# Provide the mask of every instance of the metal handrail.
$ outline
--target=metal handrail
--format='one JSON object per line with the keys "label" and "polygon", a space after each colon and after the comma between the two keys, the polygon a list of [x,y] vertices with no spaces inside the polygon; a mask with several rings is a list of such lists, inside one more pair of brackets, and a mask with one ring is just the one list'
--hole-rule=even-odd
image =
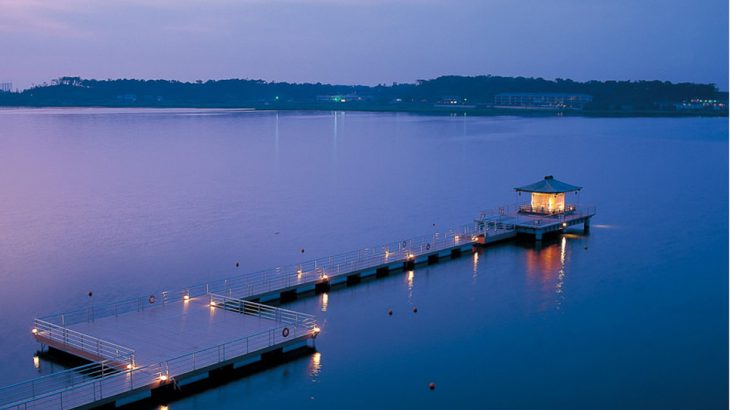
{"label": "metal handrail", "polygon": [[[480,219],[492,219],[495,217],[500,217],[507,218],[514,217],[516,213],[525,210],[531,210],[532,208],[530,203],[520,203],[516,204],[507,205],[492,209],[480,211]],[[566,204],[566,212],[544,213],[539,213],[540,215],[545,217],[567,215],[587,215],[596,213],[596,206],[592,205]]]}
{"label": "metal handrail", "polygon": [[134,357],[135,353],[134,349],[123,346],[58,325],[39,319],[35,319],[34,324],[33,333],[35,337],[59,343],[85,353],[89,353],[102,360],[108,360],[127,365],[134,366]]}
{"label": "metal handrail", "polygon": [[297,286],[330,280],[335,277],[349,274],[359,271],[417,258],[422,255],[435,253],[445,249],[472,244],[477,241],[479,236],[485,234],[485,226],[478,224],[461,226],[460,230],[419,237],[391,243],[377,247],[366,248],[338,255],[313,260],[300,264],[281,267],[271,270],[244,275],[208,284],[214,293],[240,297],[250,297]]}
{"label": "metal handrail", "polygon": [[294,326],[284,323],[280,326],[261,332],[211,347],[202,349],[157,363],[120,372],[74,385],[67,388],[48,392],[8,404],[0,404],[0,409],[52,408],[69,409],[85,405],[142,387],[153,386],[168,382],[174,382],[174,377],[193,371],[209,367],[250,353],[257,352],[285,341],[305,337],[315,337],[318,331],[316,324],[307,322],[307,326]]}
{"label": "metal handrail", "polygon": [[316,327],[315,316],[290,310],[254,302],[216,294],[209,294],[211,305],[213,307],[242,314],[265,318],[280,323],[291,326],[300,327],[310,330]]}
{"label": "metal handrail", "polygon": [[120,372],[117,368],[113,366],[111,361],[104,361],[100,362],[95,362],[31,379],[0,388],[0,409],[13,403],[25,400],[29,397],[35,397],[43,395],[47,393],[65,389],[89,380]]}

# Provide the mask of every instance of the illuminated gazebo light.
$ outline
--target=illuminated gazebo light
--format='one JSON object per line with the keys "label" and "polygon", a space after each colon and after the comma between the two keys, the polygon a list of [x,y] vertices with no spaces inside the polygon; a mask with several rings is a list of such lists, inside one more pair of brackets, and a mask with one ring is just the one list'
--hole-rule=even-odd
{"label": "illuminated gazebo light", "polygon": [[566,203],[565,197],[567,193],[573,192],[577,193],[583,188],[556,180],[553,176],[545,176],[543,180],[537,182],[529,185],[514,188],[518,193],[527,192],[531,194],[531,198],[530,205],[521,207],[519,211],[524,212],[546,214],[551,214],[567,212],[574,210],[574,206]]}

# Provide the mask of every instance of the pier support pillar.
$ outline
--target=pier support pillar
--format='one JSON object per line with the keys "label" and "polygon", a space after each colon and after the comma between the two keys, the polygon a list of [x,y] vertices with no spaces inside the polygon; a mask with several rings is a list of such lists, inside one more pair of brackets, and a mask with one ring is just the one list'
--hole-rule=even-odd
{"label": "pier support pillar", "polygon": [[218,382],[223,381],[232,377],[234,373],[234,368],[233,364],[229,364],[209,371],[209,379],[213,382]]}
{"label": "pier support pillar", "polygon": [[590,232],[590,218],[586,218],[584,222],[584,234],[589,234]]}
{"label": "pier support pillar", "polygon": [[158,387],[151,389],[151,397],[156,400],[160,400],[165,401],[173,397],[175,393],[174,383],[169,381],[164,384],[160,384]]}
{"label": "pier support pillar", "polygon": [[403,270],[407,271],[410,270],[414,270],[415,266],[415,260],[411,259],[412,260],[408,260],[403,263]]}
{"label": "pier support pillar", "polygon": [[273,350],[272,350],[265,353],[261,354],[261,361],[264,363],[269,363],[276,362],[281,360],[283,356],[283,348],[278,348]]}
{"label": "pier support pillar", "polygon": [[384,266],[376,269],[376,277],[380,278],[381,277],[387,276],[389,273],[389,268],[388,266]]}
{"label": "pier support pillar", "polygon": [[285,291],[280,293],[280,300],[283,302],[291,301],[296,299],[297,297],[297,293],[296,289],[292,289],[292,290]]}
{"label": "pier support pillar", "polygon": [[427,262],[430,266],[431,265],[439,262],[439,258],[438,254],[433,254],[428,256]]}
{"label": "pier support pillar", "polygon": [[359,273],[355,274],[354,274],[347,276],[347,282],[346,282],[348,286],[360,283],[361,279],[361,277]]}
{"label": "pier support pillar", "polygon": [[321,293],[329,291],[331,287],[330,284],[329,280],[325,280],[315,284],[315,293]]}
{"label": "pier support pillar", "polygon": [[460,257],[462,254],[462,252],[460,248],[456,248],[451,250],[450,255],[452,259]]}

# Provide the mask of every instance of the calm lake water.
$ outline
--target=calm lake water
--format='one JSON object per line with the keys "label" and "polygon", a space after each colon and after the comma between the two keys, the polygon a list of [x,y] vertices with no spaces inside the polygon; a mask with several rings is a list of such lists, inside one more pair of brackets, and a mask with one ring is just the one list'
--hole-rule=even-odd
{"label": "calm lake water", "polygon": [[478,254],[404,273],[292,302],[286,307],[315,314],[324,329],[316,342],[319,352],[169,405],[171,409],[216,408],[428,408],[725,409],[728,395],[728,119],[639,119],[430,117],[404,114],[239,112],[184,110],[0,110],[0,384],[9,384],[60,369],[44,360],[36,370],[32,358],[38,347],[29,334],[33,317],[88,304],[90,290],[96,303],[168,289],[433,232],[471,222],[481,211],[517,201],[512,187],[532,183],[547,175],[584,187],[580,202],[599,207],[589,236],[577,230],[538,247],[512,243],[489,247]]}

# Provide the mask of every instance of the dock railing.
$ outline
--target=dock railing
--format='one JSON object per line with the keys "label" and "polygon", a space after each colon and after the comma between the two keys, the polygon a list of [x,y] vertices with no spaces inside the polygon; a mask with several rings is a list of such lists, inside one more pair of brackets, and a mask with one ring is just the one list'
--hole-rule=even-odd
{"label": "dock railing", "polygon": [[186,296],[191,297],[201,296],[208,293],[205,283],[182,290],[170,291],[159,291],[146,296],[135,297],[116,301],[99,304],[93,304],[86,307],[60,313],[56,313],[39,318],[49,323],[51,323],[62,326],[70,326],[77,323],[90,322],[104,317],[115,316],[126,313],[136,311],[142,311],[146,309],[162,306],[171,303],[182,301]]}
{"label": "dock railing", "polygon": [[[221,344],[189,353],[157,363],[114,373],[55,390],[43,389],[39,394],[30,389],[31,395],[16,401],[0,401],[0,409],[71,409],[86,405],[140,388],[155,388],[162,384],[175,382],[175,377],[198,370],[204,371],[224,362],[231,361],[253,353],[258,354],[278,345],[299,339],[315,337],[319,330],[310,315],[299,314],[302,317],[291,318],[285,309],[279,309],[283,311],[275,315],[282,318],[281,324],[274,328]],[[15,392],[28,392],[28,385],[32,386],[33,381],[23,382],[24,388],[13,388],[12,400],[18,397]],[[302,323],[299,326],[290,323]],[[251,306],[248,301],[244,306]]]}
{"label": "dock railing", "polygon": [[119,370],[107,361],[91,363],[70,369],[53,373],[0,388],[0,409],[11,407],[15,404],[24,402],[30,399],[43,396],[47,394],[79,385],[95,379],[110,375],[119,373]]}
{"label": "dock railing", "polygon": [[501,207],[481,211],[479,220],[490,221],[504,221],[521,217],[537,217],[549,219],[550,218],[560,220],[596,214],[596,207],[592,205],[567,204],[565,212],[545,213],[532,208],[530,203],[521,203],[519,204],[506,205]]}
{"label": "dock railing", "polygon": [[251,273],[209,283],[208,285],[212,292],[223,295],[241,297],[253,297],[306,284],[313,284],[324,281],[329,281],[336,277],[412,259],[459,246],[465,246],[477,242],[478,236],[485,234],[485,227],[475,223],[442,233],[436,233],[357,250],[327,257],[319,258],[297,264],[283,266],[259,272]]}
{"label": "dock railing", "polygon": [[82,356],[86,355],[88,360],[106,360],[123,369],[128,366],[133,368],[134,364],[135,351],[133,349],[123,346],[98,338],[75,331],[66,327],[50,323],[40,319],[35,319],[32,333],[40,342],[56,348],[61,346],[69,348]]}
{"label": "dock railing", "polygon": [[315,328],[316,324],[315,317],[311,315],[263,304],[216,294],[209,294],[211,307],[219,308],[225,310],[275,321],[285,326],[289,326],[293,328],[301,328],[305,330],[311,330]]}

